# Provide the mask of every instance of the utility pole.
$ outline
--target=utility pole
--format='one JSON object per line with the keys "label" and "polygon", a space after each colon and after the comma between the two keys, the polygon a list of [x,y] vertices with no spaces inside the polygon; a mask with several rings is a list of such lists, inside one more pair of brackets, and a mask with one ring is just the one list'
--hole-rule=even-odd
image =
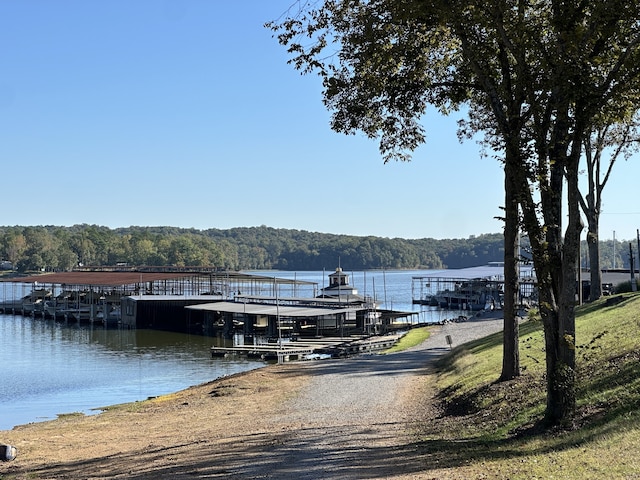
{"label": "utility pole", "polygon": [[[581,245],[581,241],[579,237],[578,243],[579,247],[579,251],[577,269],[578,292],[578,304],[581,305],[583,304],[583,292],[582,281],[581,268],[582,270],[581,261],[581,256],[582,252]],[[518,277],[519,279],[519,274]]]}
{"label": "utility pole", "polygon": [[633,253],[632,244],[630,241],[629,245],[630,265],[631,287],[632,291],[635,292],[637,291],[637,286],[634,269],[634,260]]}

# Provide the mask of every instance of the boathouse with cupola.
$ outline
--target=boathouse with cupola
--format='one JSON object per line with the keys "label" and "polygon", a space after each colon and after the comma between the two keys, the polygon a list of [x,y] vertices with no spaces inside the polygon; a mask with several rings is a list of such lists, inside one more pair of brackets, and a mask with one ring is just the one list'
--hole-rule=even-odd
{"label": "boathouse with cupola", "polygon": [[277,296],[236,295],[232,301],[223,301],[185,307],[190,311],[189,322],[192,328],[201,328],[205,332],[216,332],[226,338],[230,338],[235,335],[243,336],[245,342],[253,342],[255,338],[309,338],[316,337],[383,334],[399,329],[405,329],[411,324],[396,321],[415,315],[415,312],[401,312],[383,309],[379,309],[372,297],[358,295],[357,289],[349,283],[349,277],[339,266],[329,277],[329,286],[321,289],[321,293],[313,298],[285,297]]}
{"label": "boathouse with cupola", "polygon": [[348,274],[343,271],[341,267],[338,267],[334,272],[328,275],[329,279],[329,285],[321,289],[320,297],[327,298],[346,299],[344,300],[356,301],[360,300],[363,304],[365,302],[365,298],[361,296],[358,296],[358,290],[350,284]]}

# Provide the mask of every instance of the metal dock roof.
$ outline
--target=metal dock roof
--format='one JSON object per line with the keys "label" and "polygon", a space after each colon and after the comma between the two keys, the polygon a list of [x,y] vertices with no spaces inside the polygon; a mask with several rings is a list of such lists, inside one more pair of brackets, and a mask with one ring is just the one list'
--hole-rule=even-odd
{"label": "metal dock roof", "polygon": [[[485,279],[496,280],[504,278],[504,265],[486,265],[466,268],[437,270],[427,274],[411,277],[414,279],[463,279],[467,280],[478,279]],[[529,265],[520,265],[520,273],[521,277],[529,277],[534,276],[533,266]]]}
{"label": "metal dock roof", "polygon": [[313,307],[291,306],[281,306],[269,304],[227,302],[214,302],[205,304],[187,306],[186,309],[205,311],[214,311],[230,313],[240,313],[256,315],[262,315],[294,317],[310,317],[336,314],[363,310],[363,308],[341,308],[337,309]]}

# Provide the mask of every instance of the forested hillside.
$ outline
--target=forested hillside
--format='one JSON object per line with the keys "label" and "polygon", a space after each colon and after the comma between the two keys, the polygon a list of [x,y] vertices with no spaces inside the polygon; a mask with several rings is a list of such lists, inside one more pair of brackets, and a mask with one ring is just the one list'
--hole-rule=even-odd
{"label": "forested hillside", "polygon": [[[411,239],[340,235],[285,229],[277,229],[264,226],[236,228],[225,230],[216,229],[200,230],[169,227],[134,227],[111,229],[107,227],[83,224],[70,227],[48,226],[22,226],[0,227],[0,254],[3,261],[10,262],[17,271],[68,271],[79,265],[100,266],[123,264],[134,266],[210,266],[235,270],[277,269],[298,271],[332,269],[339,264],[351,270],[378,269],[416,269],[459,268],[486,264],[503,259],[503,238],[501,234],[487,234],[461,239]],[[603,247],[603,267],[607,268],[606,254],[611,251]],[[618,266],[625,265],[624,258],[619,258]]]}

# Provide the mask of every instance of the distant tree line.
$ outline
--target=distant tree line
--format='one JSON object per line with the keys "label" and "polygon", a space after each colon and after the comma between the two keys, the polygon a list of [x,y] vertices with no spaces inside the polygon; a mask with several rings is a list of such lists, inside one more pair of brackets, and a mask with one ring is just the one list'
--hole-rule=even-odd
{"label": "distant tree line", "polygon": [[[485,234],[462,239],[410,239],[328,234],[289,229],[275,229],[267,226],[201,230],[170,227],[133,227],[112,229],[101,226],[83,224],[69,227],[51,226],[14,226],[0,227],[0,256],[17,271],[69,271],[78,266],[111,266],[119,264],[134,266],[211,266],[233,270],[251,270],[274,269],[297,271],[331,269],[339,264],[351,270],[380,269],[425,269],[458,268],[482,265],[495,261],[503,261],[503,234]],[[624,243],[617,242],[616,255],[618,268],[628,267],[629,259],[625,257]],[[612,259],[606,259],[615,250],[605,242],[602,266],[612,265]],[[527,245],[525,240],[522,248],[526,253]]]}

